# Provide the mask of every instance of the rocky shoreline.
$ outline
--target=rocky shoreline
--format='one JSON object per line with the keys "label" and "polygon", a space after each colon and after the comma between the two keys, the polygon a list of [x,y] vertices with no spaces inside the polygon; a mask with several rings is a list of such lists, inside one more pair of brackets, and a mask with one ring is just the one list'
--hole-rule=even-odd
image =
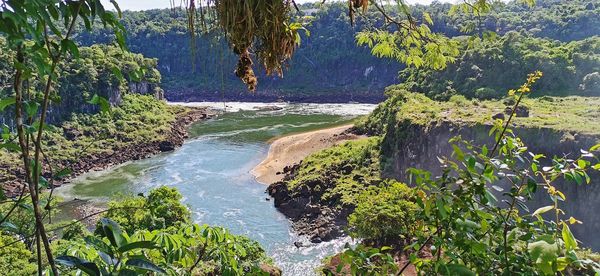
{"label": "rocky shoreline", "polygon": [[[181,146],[188,136],[187,128],[195,122],[212,118],[216,115],[207,108],[201,107],[189,107],[182,113],[177,115],[177,119],[173,124],[170,131],[165,140],[142,143],[128,145],[114,150],[110,153],[106,153],[83,156],[75,163],[55,164],[61,167],[69,168],[71,172],[67,178],[53,183],[55,188],[61,185],[69,182],[69,180],[87,172],[103,170],[129,161],[138,160],[148,158],[159,153],[171,151]],[[8,183],[4,183],[3,188],[7,197],[13,197],[18,195],[23,184],[21,180],[24,172],[16,171],[14,174],[17,180],[9,181]],[[51,177],[47,174],[46,177]]]}
{"label": "rocky shoreline", "polygon": [[332,240],[344,235],[344,229],[348,223],[347,219],[353,210],[346,208],[340,210],[331,207],[324,203],[320,202],[320,194],[312,194],[308,191],[301,191],[298,193],[294,193],[287,188],[286,180],[293,178],[294,172],[299,166],[299,164],[287,169],[288,173],[284,180],[270,185],[267,190],[268,194],[274,198],[274,206],[292,222],[292,227],[298,235],[305,236],[313,243],[318,243]]}
{"label": "rocky shoreline", "polygon": [[[347,219],[354,209],[348,206],[340,208],[332,207],[331,203],[321,201],[323,191],[317,192],[309,190],[320,183],[309,183],[310,189],[306,187],[293,190],[288,189],[287,182],[294,178],[303,161],[296,162],[292,161],[281,171],[277,173],[280,178],[276,178],[277,182],[270,184],[266,191],[274,200],[274,206],[289,219],[295,232],[302,236],[307,236],[311,242],[316,243],[333,240],[344,235],[344,229],[347,225]],[[365,137],[353,133],[353,127],[346,126],[329,129],[331,130],[343,130],[343,132],[329,131],[329,138],[313,139],[304,139],[303,134],[283,138],[273,143],[272,147],[281,140],[292,140],[282,144],[287,147],[294,142],[305,142],[304,147],[321,149],[330,147],[344,141],[360,139]],[[286,154],[299,155],[293,151],[283,150],[275,151],[272,157],[271,150],[267,159],[284,161],[290,161],[295,159],[286,158]]]}

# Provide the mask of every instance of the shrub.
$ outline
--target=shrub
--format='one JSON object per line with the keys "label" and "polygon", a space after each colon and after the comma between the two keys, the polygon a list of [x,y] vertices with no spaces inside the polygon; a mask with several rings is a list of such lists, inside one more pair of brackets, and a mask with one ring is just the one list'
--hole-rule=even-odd
{"label": "shrub", "polygon": [[9,246],[5,245],[15,242],[15,238],[11,236],[0,233],[0,275],[12,276],[27,275],[33,275],[37,270],[35,264],[29,261],[33,256],[31,251],[27,250],[24,243],[20,242],[15,243]]}
{"label": "shrub", "polygon": [[106,213],[106,217],[116,222],[126,231],[132,233],[138,230],[144,229],[149,230],[164,229],[174,226],[178,226],[184,223],[189,223],[191,219],[191,214],[188,208],[180,202],[182,196],[176,189],[163,186],[151,191],[147,197],[141,196],[129,196],[117,201],[112,201],[108,204],[110,211]]}
{"label": "shrub", "polygon": [[390,244],[404,241],[412,235],[414,228],[417,206],[414,202],[414,191],[404,184],[391,180],[387,180],[381,188],[372,187],[361,194],[358,199],[358,205],[354,212],[349,216],[349,225],[351,230],[351,234],[355,237],[364,239],[369,243],[376,245],[392,245]]}
{"label": "shrub", "polygon": [[86,227],[83,223],[79,222],[75,222],[75,223],[71,225],[64,229],[62,235],[62,239],[67,240],[75,240],[82,239],[90,234],[89,230]]}
{"label": "shrub", "polygon": [[475,97],[479,99],[493,99],[503,95],[503,94],[497,92],[494,89],[486,87],[482,87],[475,90]]}

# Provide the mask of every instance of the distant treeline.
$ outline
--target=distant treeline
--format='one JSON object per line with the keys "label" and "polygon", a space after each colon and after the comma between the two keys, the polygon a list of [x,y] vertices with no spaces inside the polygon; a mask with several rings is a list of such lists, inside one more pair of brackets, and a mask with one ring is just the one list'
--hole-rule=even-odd
{"label": "distant treeline", "polygon": [[462,39],[461,47],[462,57],[442,71],[437,71],[429,69],[419,69],[412,67],[402,70],[400,74],[401,86],[410,91],[421,92],[434,99],[445,100],[454,95],[459,94],[472,98],[488,99],[504,97],[508,90],[518,88],[529,73],[539,70],[545,74],[534,86],[536,92],[534,96],[550,95],[555,96],[580,95],[591,96],[600,96],[600,35],[579,41],[565,43],[553,40],[525,36],[515,32],[510,32],[496,39],[483,41]]}
{"label": "distant treeline", "polygon": [[[113,105],[117,105],[121,103],[124,93],[130,92],[153,95],[157,98],[163,98],[163,92],[159,85],[161,81],[160,72],[156,69],[157,59],[146,58],[140,54],[125,52],[115,46],[101,45],[94,45],[90,47],[80,47],[79,52],[79,58],[69,57],[62,61],[58,67],[58,79],[52,94],[48,118],[53,123],[60,122],[70,117],[72,113],[88,113],[98,111],[98,105],[87,103],[96,95],[104,97]],[[0,37],[0,98],[8,97],[13,95],[12,84],[13,72],[11,68],[15,53],[7,51],[5,38]],[[43,84],[34,74],[24,82],[24,87],[33,91],[41,91]],[[14,110],[5,110],[0,113],[0,121],[11,126],[13,122],[9,121],[13,116],[3,116],[9,112],[14,112]]]}
{"label": "distant treeline", "polygon": [[[517,1],[498,5],[491,14],[483,18],[481,26],[502,36],[495,42],[477,43],[465,53],[465,57],[444,72],[434,74],[442,79],[421,77],[432,72],[410,69],[404,70],[400,79],[397,73],[405,67],[394,61],[378,59],[370,55],[368,48],[356,46],[354,34],[367,24],[380,24],[378,13],[370,10],[365,17],[358,17],[358,25],[351,28],[345,4],[339,3],[327,4],[322,7],[316,4],[305,4],[300,8],[315,18],[309,27],[310,35],[302,37],[302,44],[284,74],[284,78],[259,76],[258,96],[248,93],[233,72],[236,58],[223,40],[217,39],[218,34],[203,35],[197,38],[194,60],[184,11],[176,9],[153,10],[137,12],[125,12],[123,22],[128,33],[128,43],[130,50],[159,60],[158,67],[163,77],[162,85],[167,98],[178,100],[221,99],[222,93],[229,99],[263,100],[281,97],[294,100],[339,101],[378,99],[382,97],[383,88],[391,84],[409,80],[415,90],[436,94],[445,93],[448,86],[460,93],[475,96],[480,94],[489,97],[512,85],[514,80],[522,79],[525,73],[535,69],[554,72],[572,83],[549,85],[545,92],[555,94],[584,93],[579,90],[583,76],[597,72],[597,47],[587,48],[573,44],[561,44],[552,40],[567,42],[600,35],[600,0],[539,0],[533,8]],[[449,15],[451,4],[435,2],[430,5],[417,5],[412,8],[417,19],[425,12],[429,13],[434,21],[433,30],[454,37],[479,33],[478,20],[460,13]],[[472,65],[483,70],[488,66],[498,68],[499,60],[506,59],[525,59],[517,63],[512,62],[513,67],[503,64],[502,69],[510,68],[515,72],[484,84],[489,78],[474,77],[469,73],[457,73],[453,71]],[[112,37],[108,31],[100,29],[90,33],[80,33],[78,39],[82,44],[111,43]],[[573,68],[578,51],[591,58],[589,68]],[[547,53],[549,59],[561,59],[548,63],[541,52],[562,51],[568,48],[569,54]],[[491,88],[496,92],[490,90],[475,92],[481,88]],[[578,45],[594,45],[593,40]],[[507,32],[519,32],[502,38]],[[493,70],[482,73],[493,75]],[[588,79],[596,80],[593,74]],[[578,79],[570,79],[575,74]],[[519,45],[507,45],[514,42]],[[560,47],[555,51],[550,49]]]}

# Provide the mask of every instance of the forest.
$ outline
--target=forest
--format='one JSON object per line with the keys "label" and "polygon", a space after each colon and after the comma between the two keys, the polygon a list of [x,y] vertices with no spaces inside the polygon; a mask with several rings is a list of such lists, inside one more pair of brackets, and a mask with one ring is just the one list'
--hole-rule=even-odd
{"label": "forest", "polygon": [[[367,12],[364,17],[357,17],[356,26],[352,27],[344,3],[332,3],[320,8],[316,3],[301,5],[301,10],[308,11],[310,35],[302,34],[302,41],[294,59],[290,60],[283,78],[260,75],[260,84],[256,95],[248,95],[230,69],[235,65],[235,58],[220,35],[210,32],[200,34],[194,52],[190,47],[190,38],[186,30],[185,12],[181,10],[154,10],[123,13],[123,24],[128,33],[127,42],[131,51],[159,60],[158,69],[163,77],[162,87],[167,98],[173,100],[221,100],[224,94],[228,100],[240,99],[254,101],[283,99],[295,101],[336,102],[346,94],[350,94],[350,101],[372,102],[382,100],[381,89],[396,82],[408,82],[411,87],[420,86],[425,78],[408,72],[397,75],[404,66],[388,59],[379,59],[369,54],[369,48],[356,45],[355,34],[365,26],[381,24],[375,10]],[[481,31],[495,31],[498,37],[487,44],[465,41],[461,44],[462,58],[434,78],[429,71],[422,71],[422,76],[430,76],[426,85],[416,88],[427,95],[457,93],[474,97],[478,88],[483,98],[498,97],[507,89],[515,85],[519,76],[536,68],[541,69],[551,65],[552,74],[560,77],[557,84],[551,84],[550,77],[539,82],[544,94],[561,95],[598,95],[598,76],[593,74],[599,69],[598,39],[593,36],[600,36],[600,2],[588,0],[562,1],[540,0],[531,8],[517,1],[494,7],[494,12],[482,18]],[[476,32],[476,19],[460,13],[448,15],[452,5],[435,2],[431,5],[414,7],[415,17],[421,17],[423,12],[428,13],[433,21],[432,30],[453,37],[466,36]],[[84,45],[111,43],[113,37],[108,30],[96,29],[91,32],[83,32],[75,38]],[[518,67],[524,71],[511,71],[512,75],[507,75],[489,84],[487,76],[494,76],[499,72],[505,72],[508,67]],[[449,86],[458,92],[446,91]],[[506,59],[512,62],[501,63]],[[583,83],[586,76],[587,86]]]}
{"label": "forest", "polygon": [[[122,11],[117,0],[50,0],[28,1],[0,0],[0,275],[586,275],[600,275],[600,241],[595,234],[600,219],[597,215],[600,163],[600,0],[467,0],[452,4],[409,5],[403,0],[382,4],[378,1],[317,2],[298,5],[293,1],[231,0],[186,1],[185,6],[154,10]],[[273,180],[258,180],[260,168]]]}

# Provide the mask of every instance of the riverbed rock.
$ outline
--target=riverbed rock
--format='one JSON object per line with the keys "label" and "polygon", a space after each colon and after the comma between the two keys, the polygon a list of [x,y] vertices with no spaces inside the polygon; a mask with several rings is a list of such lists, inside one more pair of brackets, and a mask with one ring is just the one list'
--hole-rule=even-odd
{"label": "riverbed rock", "polygon": [[[529,108],[526,106],[520,105],[516,108],[515,112],[515,116],[518,117],[529,117]],[[508,107],[504,110],[506,114],[510,114],[512,111],[512,107]]]}

